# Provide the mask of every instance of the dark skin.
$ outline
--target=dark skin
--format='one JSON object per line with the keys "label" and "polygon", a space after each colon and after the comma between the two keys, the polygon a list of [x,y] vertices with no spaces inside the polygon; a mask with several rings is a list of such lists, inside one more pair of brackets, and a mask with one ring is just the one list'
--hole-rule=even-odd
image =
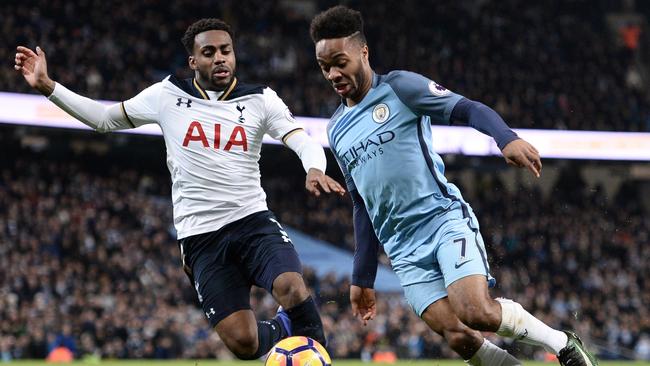
{"label": "dark skin", "polygon": [[[188,58],[189,67],[195,71],[195,78],[201,87],[207,90],[222,91],[230,84],[235,73],[236,67],[236,59],[232,39],[227,32],[219,30],[211,30],[195,35],[193,53]],[[233,313],[222,320],[216,325],[215,329],[229,349],[239,356],[245,358],[253,354],[259,346],[258,341],[256,319],[252,310],[241,310]],[[288,272],[280,275],[274,280],[272,294],[275,300],[285,308],[291,308],[305,301],[310,295],[300,273]],[[342,195],[346,192],[340,184],[316,168],[310,168],[306,178],[305,187],[312,194],[318,197],[321,193],[321,189],[326,193],[335,192]]]}
{"label": "dark skin", "polygon": [[[373,71],[369,63],[369,53],[367,45],[354,36],[331,39],[323,39],[316,43],[316,59],[326,80],[330,82],[338,95],[345,99],[348,106],[353,106],[361,102],[371,88]],[[502,151],[504,158],[508,164],[529,169],[533,175],[539,178],[541,173],[542,165],[538,150],[529,143],[522,139],[517,139],[506,145]]]}
{"label": "dark skin", "polygon": [[[229,85],[235,73],[236,62],[232,39],[227,32],[218,30],[210,30],[196,35],[192,54],[188,58],[189,67],[195,71],[195,78],[201,87],[207,90],[221,91]],[[258,349],[257,323],[254,313],[250,310],[240,310],[231,314],[219,322],[215,328],[221,338],[230,350],[240,358],[247,358],[253,355]],[[26,47],[18,46],[15,58],[15,70],[21,73],[29,85],[47,97],[51,95],[55,87],[55,82],[48,76],[46,55],[44,51],[37,47],[35,52]],[[272,294],[276,301],[287,310],[303,302],[310,296],[301,274],[296,272],[286,272],[281,274],[273,281]],[[308,191],[315,196],[320,196],[322,192],[329,193],[333,192],[343,195],[345,191],[340,184],[316,168],[311,168],[307,174],[305,186]]]}
{"label": "dark skin", "polygon": [[[207,90],[221,91],[229,85],[235,73],[236,67],[236,59],[232,40],[230,36],[226,31],[218,30],[212,30],[200,33],[195,36],[193,52],[188,58],[188,63],[190,68],[195,71],[195,78],[201,87]],[[321,191],[325,193],[336,193],[340,195],[345,195],[345,189],[337,182],[317,169],[311,168],[307,173],[305,184],[305,188],[313,195],[317,197],[321,196]]]}
{"label": "dark skin", "polygon": [[[482,344],[483,336],[475,330],[496,332],[501,322],[501,308],[499,303],[490,297],[485,276],[471,276],[460,279],[448,287],[448,297],[437,301],[429,306],[422,314],[422,318],[432,330],[445,337],[451,347],[465,359],[471,358]],[[361,38],[353,34],[347,37],[319,40],[315,46],[316,58],[322,73],[326,80],[330,82],[336,93],[343,98],[348,106],[353,106],[361,102],[371,88],[373,71],[370,65],[368,48]],[[508,143],[501,152],[509,165],[526,168],[536,177],[540,176],[542,166],[538,150],[522,138]],[[374,289],[352,285],[349,290],[353,315],[358,316],[364,325],[376,317],[376,299]]]}
{"label": "dark skin", "polygon": [[[230,84],[235,73],[236,67],[236,59],[232,39],[227,32],[219,30],[212,30],[196,34],[193,52],[188,58],[189,67],[195,71],[195,79],[204,90],[221,91]],[[21,73],[29,85],[45,96],[49,96],[54,91],[55,83],[48,75],[46,53],[38,46],[35,51],[23,46],[18,46],[15,58],[15,70]],[[306,173],[305,188],[313,195],[318,197],[323,193],[335,193],[341,195],[345,195],[345,189],[337,182],[318,169],[312,168]]]}
{"label": "dark skin", "polygon": [[194,41],[193,52],[188,58],[188,63],[190,68],[195,71],[195,78],[198,83],[203,89],[217,91],[221,91],[229,85],[235,73],[236,67],[236,59],[234,49],[233,42],[230,36],[226,31],[218,30],[209,30],[196,35]]}

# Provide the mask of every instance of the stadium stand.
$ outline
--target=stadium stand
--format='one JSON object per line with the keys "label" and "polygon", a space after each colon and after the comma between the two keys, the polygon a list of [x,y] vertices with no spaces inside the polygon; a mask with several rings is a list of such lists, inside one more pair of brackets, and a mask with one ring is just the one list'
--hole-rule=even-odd
{"label": "stadium stand", "polygon": [[[163,154],[159,139],[120,135],[96,137],[87,132],[32,133],[33,129],[3,127],[0,142],[0,319],[0,351],[6,359],[42,358],[62,344],[78,357],[153,358],[232,358],[210,327],[196,303],[196,297],[179,264],[178,250],[171,223],[168,178],[160,159],[130,159],[125,153],[138,144],[137,153]],[[623,183],[617,195],[606,196],[602,190],[590,187],[573,174],[561,174],[549,195],[523,185],[510,192],[494,176],[486,175],[472,187],[464,187],[478,215],[491,254],[493,273],[499,282],[495,294],[513,297],[553,326],[576,329],[599,348],[601,358],[647,358],[650,329],[648,270],[650,220],[633,185]],[[332,273],[321,275],[307,267],[304,275],[318,299],[334,358],[370,358],[378,351],[392,351],[400,358],[455,357],[440,338],[428,330],[397,294],[380,294],[377,319],[367,328],[351,316],[348,297],[349,279]],[[350,207],[347,198],[319,200],[303,197],[301,168],[296,161],[295,169],[275,169],[278,162],[295,159],[290,151],[277,147],[264,147],[273,151],[262,162],[263,184],[269,194],[269,204],[286,224],[349,250],[351,230]],[[274,315],[276,304],[262,289],[255,290],[250,301],[261,317]],[[543,359],[545,355],[515,344],[501,344],[521,356]],[[33,143],[40,134],[50,141],[50,147],[37,153],[21,146],[43,146]],[[92,152],[93,140],[98,146],[111,145],[114,152],[101,156]],[[80,140],[89,143],[83,153],[77,145]],[[71,148],[61,149],[69,140]],[[286,202],[307,202],[299,205]]]}
{"label": "stadium stand", "polygon": [[[373,52],[372,62],[377,72],[406,69],[422,73],[455,91],[495,107],[513,127],[629,131],[650,131],[650,109],[646,85],[649,37],[646,28],[647,7],[642,1],[628,9],[616,2],[579,0],[526,3],[525,11],[521,11],[521,1],[464,1],[425,3],[412,0],[403,1],[397,11],[390,3],[365,0],[348,2],[365,14],[367,35]],[[109,3],[96,0],[80,2],[25,0],[18,7],[11,2],[0,3],[3,21],[0,27],[2,44],[40,46],[48,52],[51,74],[71,89],[94,98],[124,100],[171,73],[187,77],[186,55],[179,40],[188,24],[205,15],[222,17],[235,27],[239,76],[245,80],[270,84],[298,115],[328,117],[339,102],[319,74],[308,35],[309,16],[335,2],[331,1],[201,1],[177,0],[166,6],[151,6],[150,2],[114,1]],[[33,92],[10,67],[0,69],[0,91]],[[628,27],[610,25],[609,17],[624,12],[641,21]],[[12,47],[0,49],[0,59],[13,60]]]}
{"label": "stadium stand", "polygon": [[[162,142],[158,138],[117,136],[97,137],[86,132],[59,132],[0,126],[0,360],[46,358],[54,349],[67,348],[78,358],[233,358],[218,337],[212,332],[180,267],[169,202],[169,177],[163,164]],[[650,131],[647,66],[649,59],[648,2],[594,0],[527,2],[523,12],[519,0],[436,2],[435,6],[412,0],[403,0],[397,10],[388,2],[360,0],[347,3],[364,12],[375,69],[380,73],[399,68],[421,72],[455,91],[495,107],[514,128],[533,128],[632,131]],[[523,185],[508,189],[489,168],[479,172],[486,177],[463,189],[480,219],[498,286],[494,294],[512,297],[553,327],[574,328],[599,350],[599,358],[650,360],[650,254],[650,210],[635,182],[624,182],[613,195],[580,180],[578,165],[569,165],[547,192]],[[10,65],[14,45],[42,46],[48,53],[51,75],[72,89],[94,98],[124,100],[169,74],[187,77],[186,56],[179,40],[186,26],[201,16],[218,16],[232,23],[235,29],[239,74],[244,80],[270,84],[297,115],[328,117],[339,102],[318,72],[307,30],[310,15],[335,3],[328,0],[290,1],[178,0],[163,6],[152,6],[153,1],[100,1],[26,0],[19,2],[0,2],[1,59]],[[348,294],[349,280],[331,273],[323,275],[305,267],[305,277],[318,299],[334,357],[370,359],[379,351],[392,351],[400,358],[456,357],[446,345],[419,321],[398,294],[380,294],[377,319],[365,328],[350,315]],[[353,249],[349,200],[332,197],[316,200],[304,193],[300,164],[278,164],[293,159],[287,151],[262,159],[263,181],[271,207],[283,223],[348,251]],[[10,66],[0,68],[0,91],[33,92]],[[261,317],[273,316],[277,305],[263,290],[256,289],[250,301]],[[546,355],[495,338],[491,340],[524,357],[544,359]],[[639,23],[612,26],[612,15],[631,14]],[[462,159],[455,165],[470,164],[462,169],[479,169],[482,164]],[[139,147],[140,159],[133,161],[130,148]]]}

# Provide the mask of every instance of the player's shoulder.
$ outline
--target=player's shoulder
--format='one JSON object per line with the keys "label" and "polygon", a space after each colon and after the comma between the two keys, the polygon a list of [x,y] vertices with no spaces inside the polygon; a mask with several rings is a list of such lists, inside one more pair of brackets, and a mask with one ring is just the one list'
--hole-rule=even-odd
{"label": "player's shoulder", "polygon": [[402,89],[408,89],[423,83],[427,84],[430,80],[421,74],[410,71],[404,70],[395,70],[383,75],[378,75],[378,84],[385,83],[390,85],[393,89],[397,88]]}
{"label": "player's shoulder", "polygon": [[192,96],[196,98],[203,99],[205,94],[200,87],[196,84],[194,79],[190,78],[184,79],[185,78],[180,78],[174,75],[170,75],[163,79],[162,84],[165,86],[171,86],[175,87],[179,89],[183,92]]}
{"label": "player's shoulder", "polygon": [[[238,98],[248,96],[252,96],[256,95],[263,96],[271,91],[272,91],[268,86],[263,84],[249,83],[243,82],[238,79],[235,79],[236,83],[229,94],[225,99],[226,100]],[[275,92],[272,93],[276,96]]]}
{"label": "player's shoulder", "polygon": [[397,70],[381,76],[380,77],[381,82],[388,84],[401,100],[411,101],[416,100],[425,96],[446,97],[452,94],[452,92],[426,76],[414,72],[402,70]]}

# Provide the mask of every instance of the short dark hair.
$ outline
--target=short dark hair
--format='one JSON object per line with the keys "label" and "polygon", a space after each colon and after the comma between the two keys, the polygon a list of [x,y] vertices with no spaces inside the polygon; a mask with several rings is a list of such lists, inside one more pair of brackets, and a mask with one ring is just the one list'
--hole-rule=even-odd
{"label": "short dark hair", "polygon": [[314,43],[316,43],[323,39],[341,38],[353,35],[358,36],[361,42],[365,44],[366,40],[363,28],[363,19],[360,12],[342,5],[338,5],[320,13],[312,20],[310,27],[310,35]]}
{"label": "short dark hair", "polygon": [[197,21],[190,25],[185,32],[181,40],[187,52],[191,55],[193,52],[194,40],[196,35],[203,32],[211,30],[220,30],[225,31],[229,34],[231,38],[234,38],[233,33],[229,24],[220,19],[214,18],[205,18]]}

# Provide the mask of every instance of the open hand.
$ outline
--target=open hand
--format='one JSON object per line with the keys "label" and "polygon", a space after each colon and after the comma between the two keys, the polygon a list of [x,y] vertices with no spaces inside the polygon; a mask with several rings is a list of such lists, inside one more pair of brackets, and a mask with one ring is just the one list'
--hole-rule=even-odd
{"label": "open hand", "polygon": [[531,171],[535,176],[539,178],[541,173],[542,165],[538,150],[533,145],[522,139],[517,139],[509,143],[503,148],[502,153],[507,163],[519,167],[524,167]]}
{"label": "open hand", "polygon": [[311,168],[307,174],[305,185],[306,189],[312,194],[317,197],[319,197],[321,193],[321,190],[327,193],[335,192],[342,196],[345,194],[345,190],[340,184],[330,177],[325,174],[319,169]]}
{"label": "open hand", "polygon": [[365,326],[369,320],[375,319],[376,313],[376,309],[375,290],[371,288],[364,288],[354,285],[350,285],[350,297],[353,316],[359,316],[364,325]]}
{"label": "open hand", "polygon": [[55,84],[53,80],[50,79],[47,73],[47,64],[45,52],[40,47],[36,47],[36,52],[24,46],[18,46],[15,58],[15,70],[21,73],[29,85],[36,89],[44,95],[48,96],[53,92]]}

